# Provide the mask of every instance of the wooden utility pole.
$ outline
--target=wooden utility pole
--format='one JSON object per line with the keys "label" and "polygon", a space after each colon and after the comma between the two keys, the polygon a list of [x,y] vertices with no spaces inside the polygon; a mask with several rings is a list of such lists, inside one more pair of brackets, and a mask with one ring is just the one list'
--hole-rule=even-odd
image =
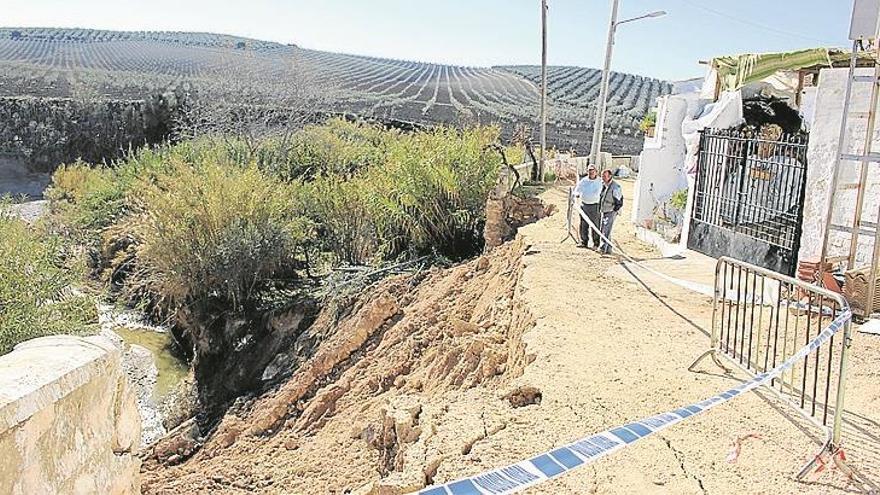
{"label": "wooden utility pole", "polygon": [[541,96],[540,109],[540,160],[536,178],[539,182],[543,182],[545,169],[546,128],[547,124],[547,116],[546,112],[547,102],[547,19],[548,7],[547,0],[541,0],[542,34]]}

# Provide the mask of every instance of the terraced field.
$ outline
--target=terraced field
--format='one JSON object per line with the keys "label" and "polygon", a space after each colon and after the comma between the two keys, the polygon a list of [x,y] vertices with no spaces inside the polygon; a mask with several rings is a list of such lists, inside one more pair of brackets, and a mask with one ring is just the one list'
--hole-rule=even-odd
{"label": "terraced field", "polygon": [[[519,125],[535,129],[538,112],[540,67],[535,66],[465,67],[358,56],[304,49],[296,46],[208,33],[122,32],[75,29],[30,29],[0,28],[0,96],[75,97],[82,91],[104,98],[139,99],[164,88],[187,83],[223,99],[247,92],[260,95],[269,104],[280,100],[291,80],[298,78],[325,95],[325,111],[353,113],[380,119],[392,119],[427,124],[499,123],[509,136]],[[600,76],[598,70],[574,67],[551,67],[549,74],[549,142],[558,148],[588,151]],[[612,152],[635,153],[642,147],[637,125],[659,95],[671,92],[671,85],[655,79],[625,74],[611,76],[607,142]]]}

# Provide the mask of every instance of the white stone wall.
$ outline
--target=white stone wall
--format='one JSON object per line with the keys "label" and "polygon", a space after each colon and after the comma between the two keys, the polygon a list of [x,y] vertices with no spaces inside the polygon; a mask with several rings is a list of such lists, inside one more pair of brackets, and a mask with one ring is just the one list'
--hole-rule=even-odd
{"label": "white stone wall", "polygon": [[652,218],[654,209],[657,204],[668,199],[677,191],[687,187],[685,164],[686,146],[681,130],[683,122],[688,115],[688,99],[682,96],[668,96],[658,99],[656,135],[646,139],[644,149],[639,157],[640,168],[633,199],[632,221],[637,225],[642,225],[644,220]]}
{"label": "white stone wall", "polygon": [[17,346],[13,352],[0,357],[0,493],[7,495],[56,494],[140,494],[139,461],[135,455],[139,444],[141,427],[136,402],[121,366],[121,352],[107,338],[58,336],[34,339]]}
{"label": "white stone wall", "polygon": [[[848,74],[848,69],[824,69],[820,74],[812,127],[809,141],[807,179],[803,226],[799,260],[816,259],[820,256],[825,228],[829,192],[836,156]],[[876,222],[880,203],[880,164],[870,164],[867,183],[866,198],[862,220]],[[855,211],[856,189],[840,189],[835,201],[833,224],[852,226]],[[863,117],[854,118],[851,114],[846,131],[846,152],[860,154],[864,142],[867,120]],[[855,83],[850,112],[867,112],[870,100],[870,83]],[[870,262],[873,246],[873,238],[862,235],[857,252],[857,267],[865,266]],[[849,245],[849,234],[832,231],[830,255],[847,254]],[[857,183],[859,164],[852,162],[842,162],[839,185]],[[873,135],[873,149],[880,152],[880,128]],[[866,68],[856,71],[861,75],[873,75],[873,69]]]}

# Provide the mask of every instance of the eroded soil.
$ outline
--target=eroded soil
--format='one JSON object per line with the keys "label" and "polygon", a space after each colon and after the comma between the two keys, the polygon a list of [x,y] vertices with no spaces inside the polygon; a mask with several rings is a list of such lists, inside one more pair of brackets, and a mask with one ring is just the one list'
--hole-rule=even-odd
{"label": "eroded soil", "polygon": [[[706,363],[699,374],[686,371],[690,362],[707,348],[711,301],[672,285],[611,276],[608,271],[619,261],[560,241],[564,235],[564,215],[557,214],[520,230],[517,239],[472,262],[420,276],[389,279],[364,295],[358,308],[340,321],[323,314],[315,325],[327,336],[315,354],[278,390],[230,412],[205,446],[186,462],[171,467],[154,459],[144,465],[144,494],[218,493],[338,494],[405,493],[435,482],[444,482],[523,459],[590,434],[703,399],[737,382]],[[719,493],[848,493],[854,489],[841,473],[831,470],[811,476],[809,484],[796,482],[792,475],[817,449],[820,438],[784,407],[759,392],[748,394],[558,480],[530,489],[535,494],[630,493],[694,494]],[[880,417],[880,398],[876,390],[878,343],[857,336],[851,385],[850,459],[868,475],[878,477],[877,436],[871,429]],[[658,256],[634,240],[625,210],[614,233],[631,256]],[[543,198],[565,212],[562,189],[548,191]],[[727,462],[734,442],[743,437],[737,462]]]}

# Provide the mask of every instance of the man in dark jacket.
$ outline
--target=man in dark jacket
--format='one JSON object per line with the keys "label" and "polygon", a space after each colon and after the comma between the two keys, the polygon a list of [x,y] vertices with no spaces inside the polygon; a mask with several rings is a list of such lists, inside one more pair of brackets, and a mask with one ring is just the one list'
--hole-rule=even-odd
{"label": "man in dark jacket", "polygon": [[[611,233],[616,216],[623,205],[623,196],[621,186],[614,180],[610,170],[604,170],[602,173],[603,186],[599,204],[602,217],[601,222],[601,230],[603,235],[606,239],[611,240]],[[610,254],[612,250],[612,246],[607,242],[603,242],[600,251],[604,254]]]}

